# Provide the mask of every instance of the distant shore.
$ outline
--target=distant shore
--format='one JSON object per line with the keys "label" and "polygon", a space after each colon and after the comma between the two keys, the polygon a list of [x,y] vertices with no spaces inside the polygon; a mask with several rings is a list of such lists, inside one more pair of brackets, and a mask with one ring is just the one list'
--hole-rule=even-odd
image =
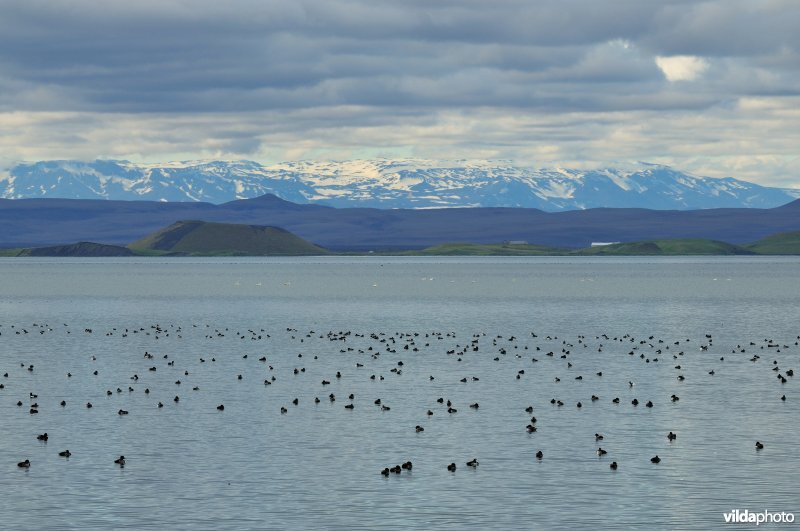
{"label": "distant shore", "polygon": [[280,252],[260,253],[232,250],[223,250],[211,252],[191,251],[160,251],[136,249],[120,246],[83,242],[68,245],[33,248],[0,249],[0,257],[197,257],[296,256],[494,256],[498,257],[541,256],[716,256],[793,256],[800,255],[797,245],[755,245],[741,246],[710,240],[656,240],[650,241],[608,244],[579,249],[563,249],[534,245],[450,243],[419,249],[364,251],[328,251],[305,253]]}
{"label": "distant shore", "polygon": [[125,246],[84,241],[76,243],[38,247],[0,249],[0,256],[51,257],[209,256],[326,256],[330,255],[433,256],[665,256],[700,255],[704,256],[753,255],[800,255],[800,231],[773,234],[752,243],[736,244],[712,239],[691,238],[653,239],[626,242],[594,242],[590,247],[574,248],[542,245],[520,240],[508,240],[498,243],[449,242],[422,248],[346,249],[331,250],[318,245],[280,227],[210,222],[197,220],[186,220],[175,222]]}

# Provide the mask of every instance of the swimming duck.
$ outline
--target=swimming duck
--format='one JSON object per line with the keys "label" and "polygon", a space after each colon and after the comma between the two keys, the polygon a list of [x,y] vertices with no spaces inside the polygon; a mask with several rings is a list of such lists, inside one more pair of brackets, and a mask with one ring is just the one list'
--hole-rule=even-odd
{"label": "swimming duck", "polygon": [[60,452],[59,451],[59,456],[63,457],[67,457],[67,458],[71,456],[71,452],[67,449],[67,450]]}
{"label": "swimming duck", "polygon": [[657,455],[650,459],[651,463],[657,464],[660,463],[661,460],[658,455]]}
{"label": "swimming duck", "polygon": [[120,457],[114,461],[114,463],[120,465],[121,467],[125,465],[125,457],[122,455],[120,455]]}
{"label": "swimming duck", "polygon": [[18,463],[17,466],[23,468],[29,468],[31,464],[29,460],[27,458],[26,460]]}

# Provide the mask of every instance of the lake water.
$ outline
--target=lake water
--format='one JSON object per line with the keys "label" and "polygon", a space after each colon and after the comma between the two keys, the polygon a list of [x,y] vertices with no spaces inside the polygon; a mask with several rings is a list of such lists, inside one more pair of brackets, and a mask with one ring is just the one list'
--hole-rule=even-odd
{"label": "lake water", "polygon": [[[695,258],[354,258],[204,259],[0,259],[0,376],[0,430],[0,529],[246,529],[429,529],[724,528],[723,513],[733,510],[800,512],[797,380],[786,372],[800,369],[800,260],[793,258],[733,257]],[[413,469],[384,477],[380,470],[411,460]],[[525,430],[534,415],[537,420],[534,434]],[[120,455],[127,457],[124,468],[113,463]]]}

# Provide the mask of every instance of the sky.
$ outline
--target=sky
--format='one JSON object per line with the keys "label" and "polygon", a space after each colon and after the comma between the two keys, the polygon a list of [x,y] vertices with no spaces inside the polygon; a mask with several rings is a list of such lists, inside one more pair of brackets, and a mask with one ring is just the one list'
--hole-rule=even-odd
{"label": "sky", "polygon": [[3,0],[0,4],[0,164],[37,160],[110,158],[146,162],[198,159],[247,159],[267,163],[294,160],[338,160],[372,158],[501,159],[525,166],[595,168],[645,160],[712,177],[732,176],[765,185],[800,187],[800,0],[240,0],[36,0]]}

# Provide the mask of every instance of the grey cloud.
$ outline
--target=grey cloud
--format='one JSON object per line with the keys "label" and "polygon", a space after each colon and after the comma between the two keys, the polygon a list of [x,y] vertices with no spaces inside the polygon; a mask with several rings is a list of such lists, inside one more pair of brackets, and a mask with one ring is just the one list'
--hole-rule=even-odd
{"label": "grey cloud", "polygon": [[787,48],[797,51],[799,43],[797,29],[800,25],[800,4],[792,0],[729,0],[721,1],[717,0],[665,6],[656,19],[658,23],[652,27],[652,31],[641,39],[642,44],[663,55],[696,55],[730,57],[752,56],[777,53]]}
{"label": "grey cloud", "polygon": [[[173,2],[78,2],[6,2],[0,9],[0,75],[29,87],[47,86],[62,109],[128,112],[183,111],[201,112],[308,107],[344,104],[454,106],[532,106],[595,102],[597,111],[618,98],[602,98],[605,83],[627,84],[626,93],[658,92],[663,81],[652,62],[653,54],[762,54],[773,49],[790,56],[794,50],[794,9],[785,2],[731,0],[699,3],[628,0],[602,3],[594,0],[393,2],[368,0],[325,0],[212,2],[205,0]],[[53,107],[19,95],[26,89],[0,97],[0,106],[35,110]],[[613,42],[631,43],[632,50],[613,49]],[[795,81],[795,69],[788,70],[785,85]],[[731,39],[731,32],[752,37]],[[586,100],[586,91],[596,95]]]}
{"label": "grey cloud", "polygon": [[[481,153],[509,158],[555,153],[552,157],[595,158],[603,139],[626,138],[634,129],[625,120],[643,118],[681,133],[649,132],[669,151],[692,152],[682,141],[710,147],[717,130],[682,126],[696,115],[714,116],[717,127],[742,126],[733,110],[743,98],[776,97],[786,109],[800,86],[800,4],[794,0],[489,0],[218,0],[54,1],[6,0],[0,4],[0,137],[8,138],[14,121],[19,113],[26,115],[18,142],[35,142],[39,130],[42,146],[62,154],[77,149],[98,154],[151,153],[293,154],[298,151],[355,152],[359,142],[377,148],[426,151],[425,142],[438,152]],[[656,65],[655,56],[696,55],[708,60],[708,70],[695,80],[670,83]],[[766,129],[793,139],[793,120],[774,115]],[[2,140],[0,148],[25,154],[38,153],[33,147]],[[113,115],[130,127],[130,134],[97,131],[114,127]],[[741,150],[734,140],[716,143],[731,154]],[[37,112],[54,118],[60,131],[44,131],[51,118],[36,119]],[[752,145],[755,132],[738,131],[743,144]],[[647,143],[633,139],[630,144],[646,151]],[[788,149],[769,141],[773,154]],[[467,118],[486,121],[482,128]]]}

